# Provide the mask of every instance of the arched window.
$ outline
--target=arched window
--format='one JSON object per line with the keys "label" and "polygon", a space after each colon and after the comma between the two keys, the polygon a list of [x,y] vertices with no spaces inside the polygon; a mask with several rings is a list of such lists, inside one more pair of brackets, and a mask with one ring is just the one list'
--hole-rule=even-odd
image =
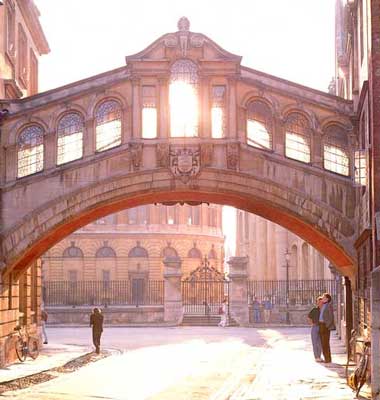
{"label": "arched window", "polygon": [[172,66],[171,70],[169,94],[171,131],[171,137],[194,137],[198,135],[198,69],[195,63],[186,59],[176,61]]}
{"label": "arched window", "polygon": [[75,246],[73,242],[72,242],[70,247],[66,248],[63,253],[63,257],[66,258],[83,258],[83,253],[81,249]]}
{"label": "arched window", "polygon": [[298,250],[296,245],[291,246],[291,250],[290,254],[291,254],[290,258],[289,267],[289,278],[295,280],[293,279],[298,279]]}
{"label": "arched window", "polygon": [[96,144],[96,151],[103,151],[117,146],[121,144],[121,109],[120,105],[117,101],[113,100],[107,100],[101,104],[97,109],[95,115]]}
{"label": "arched window", "polygon": [[96,258],[115,258],[116,256],[115,250],[108,246],[104,246],[97,250],[96,254]]}
{"label": "arched window", "polygon": [[163,249],[163,253],[162,253],[164,258],[167,257],[178,257],[178,253],[177,252],[173,247],[169,246],[167,246],[167,247]]}
{"label": "arched window", "polygon": [[247,143],[252,146],[263,149],[272,149],[272,119],[270,110],[268,106],[262,102],[258,101],[250,102],[247,109]]}
{"label": "arched window", "polygon": [[70,113],[63,116],[58,123],[57,132],[58,139],[57,144],[57,165],[59,165],[81,158],[83,154],[83,138],[84,122],[82,116],[77,113]]}
{"label": "arched window", "polygon": [[285,156],[305,163],[309,163],[311,158],[310,155],[310,140],[309,125],[305,117],[297,113],[293,113],[288,116],[286,123],[285,151]]}
{"label": "arched window", "polygon": [[18,137],[17,146],[18,163],[17,168],[17,176],[20,178],[43,170],[44,156],[44,133],[42,128],[37,125],[32,125],[23,129]]}
{"label": "arched window", "polygon": [[128,256],[129,258],[138,257],[148,258],[149,256],[148,251],[144,248],[137,244],[137,246],[136,246],[129,251]]}
{"label": "arched window", "polygon": [[200,250],[198,248],[194,247],[193,248],[189,250],[188,254],[188,258],[191,258],[202,259],[202,255]]}
{"label": "arched window", "polygon": [[302,248],[302,279],[309,279],[310,275],[309,256],[309,247],[307,243],[303,243]]}
{"label": "arched window", "polygon": [[348,176],[349,174],[349,170],[348,143],[347,133],[344,129],[337,126],[330,126],[324,131],[326,132],[323,140],[324,162],[324,168],[330,171],[343,175]]}
{"label": "arched window", "polygon": [[208,258],[211,259],[217,259],[217,254],[215,250],[214,245],[212,245],[212,247],[209,252],[208,254]]}

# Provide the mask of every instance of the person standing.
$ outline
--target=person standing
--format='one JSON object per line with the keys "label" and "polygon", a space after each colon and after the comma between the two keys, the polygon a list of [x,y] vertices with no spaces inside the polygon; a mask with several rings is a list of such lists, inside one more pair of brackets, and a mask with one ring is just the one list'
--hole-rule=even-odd
{"label": "person standing", "polygon": [[90,316],[90,326],[92,326],[92,331],[93,345],[94,343],[96,353],[99,354],[100,352],[100,341],[103,330],[103,316],[100,309],[96,307],[95,307],[92,312]]}
{"label": "person standing", "polygon": [[225,298],[222,302],[221,309],[221,319],[219,324],[217,325],[221,327],[226,327],[227,323],[228,310],[227,307],[227,301]]}
{"label": "person standing", "polygon": [[335,325],[331,294],[325,292],[322,297],[322,306],[320,310],[319,323],[319,331],[321,340],[322,350],[323,355],[325,363],[331,363],[330,335],[331,331],[336,329]]}
{"label": "person standing", "polygon": [[264,321],[266,324],[269,323],[273,306],[269,296],[266,296],[263,301],[262,303],[264,316]]}
{"label": "person standing", "polygon": [[48,314],[43,308],[41,311],[41,324],[43,339],[44,339],[43,344],[48,344],[48,339],[46,331],[46,323],[48,318]]}
{"label": "person standing", "polygon": [[316,301],[316,306],[309,312],[308,317],[309,321],[312,325],[311,330],[311,337],[314,356],[316,362],[322,362],[321,355],[322,349],[321,344],[321,340],[319,332],[319,323],[320,309],[322,306],[322,296],[319,296]]}
{"label": "person standing", "polygon": [[258,297],[254,297],[252,303],[253,313],[253,317],[254,323],[259,323],[260,321],[260,303],[257,298]]}

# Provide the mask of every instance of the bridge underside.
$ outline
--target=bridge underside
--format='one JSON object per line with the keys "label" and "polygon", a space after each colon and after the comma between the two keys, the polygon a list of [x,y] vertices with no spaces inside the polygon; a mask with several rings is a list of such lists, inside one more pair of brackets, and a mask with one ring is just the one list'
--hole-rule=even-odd
{"label": "bridge underside", "polygon": [[151,173],[142,172],[88,186],[66,196],[61,196],[46,203],[22,219],[15,228],[9,231],[2,241],[3,254],[6,255],[3,270],[4,275],[14,270],[22,271],[51,247],[72,232],[101,217],[124,209],[152,203],[193,203],[206,202],[232,206],[258,215],[282,226],[299,236],[313,246],[330,261],[345,276],[353,277],[355,270],[353,243],[354,232],[350,221],[331,209],[326,212],[323,204],[319,204],[283,187],[274,187],[244,174],[235,172],[206,170],[202,172],[196,180],[185,183],[179,182],[167,171],[163,170]]}

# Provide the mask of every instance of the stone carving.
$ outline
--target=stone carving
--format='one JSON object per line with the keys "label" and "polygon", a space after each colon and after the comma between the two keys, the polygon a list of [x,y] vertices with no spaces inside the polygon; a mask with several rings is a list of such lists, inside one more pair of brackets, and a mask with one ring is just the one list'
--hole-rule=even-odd
{"label": "stone carving", "polygon": [[199,35],[192,35],[190,38],[190,43],[192,47],[202,47],[204,45],[205,39],[203,36]]}
{"label": "stone carving", "polygon": [[139,143],[130,143],[128,149],[130,153],[131,166],[132,166],[133,171],[139,171],[139,170],[141,166],[142,156],[143,144]]}
{"label": "stone carving", "polygon": [[178,30],[181,31],[186,31],[188,32],[190,27],[190,23],[188,19],[188,18],[183,16],[183,17],[180,18],[177,24]]}
{"label": "stone carving", "polygon": [[201,165],[204,166],[208,166],[212,165],[213,157],[213,144],[209,143],[206,143],[201,145]]}
{"label": "stone carving", "polygon": [[165,143],[158,143],[156,149],[156,154],[157,166],[159,167],[163,167],[165,168],[169,166],[169,145]]}
{"label": "stone carving", "polygon": [[227,164],[227,168],[229,169],[236,170],[238,169],[239,155],[239,144],[237,143],[227,143],[226,152]]}
{"label": "stone carving", "polygon": [[199,149],[191,148],[180,148],[174,149],[170,148],[170,167],[171,171],[175,177],[179,178],[183,183],[187,183],[190,179],[194,177],[199,173],[200,169],[200,153]]}
{"label": "stone carving", "polygon": [[166,47],[176,47],[178,44],[178,40],[176,35],[172,34],[168,34],[164,39],[164,43]]}

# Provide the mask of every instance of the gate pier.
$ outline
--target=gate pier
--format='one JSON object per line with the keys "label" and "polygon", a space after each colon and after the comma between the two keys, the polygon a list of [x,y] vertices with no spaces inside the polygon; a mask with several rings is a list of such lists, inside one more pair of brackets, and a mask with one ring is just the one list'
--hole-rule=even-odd
{"label": "gate pier", "polygon": [[231,317],[241,326],[248,326],[249,322],[248,294],[247,280],[248,276],[247,268],[248,262],[248,257],[231,257],[228,262],[229,266],[229,272],[228,276],[230,280],[229,299],[229,312]]}
{"label": "gate pier", "polygon": [[176,324],[180,324],[182,320],[183,316],[182,298],[181,287],[181,279],[182,275],[181,266],[181,259],[178,257],[166,257],[163,262],[164,264],[164,274],[163,274],[165,282],[164,283],[164,322],[170,322]]}

